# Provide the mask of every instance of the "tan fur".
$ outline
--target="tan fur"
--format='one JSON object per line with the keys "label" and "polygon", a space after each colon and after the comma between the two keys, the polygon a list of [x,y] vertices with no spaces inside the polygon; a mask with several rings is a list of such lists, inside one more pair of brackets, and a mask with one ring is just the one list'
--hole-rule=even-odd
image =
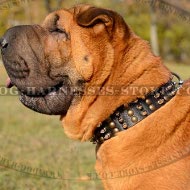
{"label": "tan fur", "polygon": [[[88,73],[90,79],[86,85],[86,89],[90,86],[100,86],[105,88],[111,85],[120,86],[124,85],[126,86],[135,85],[139,86],[146,85],[153,85],[156,87],[168,81],[170,75],[168,70],[162,65],[159,57],[156,57],[152,54],[148,43],[138,37],[130,31],[122,30],[127,26],[123,24],[121,30],[115,32],[116,40],[110,41],[104,29],[100,33],[92,35],[92,31],[79,27],[76,23],[72,23],[72,27],[70,28],[73,44],[71,44],[73,52],[72,56],[76,67],[80,73],[85,77],[80,66],[86,64],[81,61],[82,55],[89,54],[91,62],[87,64],[89,68],[84,68],[85,72],[90,72],[92,76]],[[88,140],[92,135],[93,130],[99,123],[105,119],[119,106],[125,103],[130,102],[138,97],[124,96],[111,96],[107,97],[103,96],[84,96],[78,105],[75,105],[70,108],[66,116],[63,120],[64,129],[68,136],[77,139]],[[130,38],[126,38],[129,34],[125,34],[124,32],[130,32]],[[157,76],[153,81],[152,76]],[[118,22],[119,24],[121,18],[120,17]],[[102,86],[103,82],[105,86]],[[92,66],[93,68],[93,74],[92,71]],[[136,71],[134,72],[134,67]]]}
{"label": "tan fur", "polygon": [[[164,106],[130,129],[120,133],[115,137],[103,143],[97,153],[96,169],[103,181],[106,190],[133,190],[137,189],[142,190],[162,190],[190,190],[190,156],[183,157],[187,153],[190,146],[190,97],[185,95],[190,84],[190,82],[186,82],[178,95]],[[90,6],[81,5],[67,11],[62,9],[56,12],[62,19],[59,21],[61,26],[65,28],[71,34],[70,54],[72,61],[72,67],[76,68],[77,71],[86,81],[85,91],[91,86],[97,85],[105,88],[111,85],[120,86],[147,86],[148,92],[152,90],[149,86],[153,86],[156,88],[167,82],[171,76],[170,72],[162,63],[161,59],[153,55],[149,44],[134,34],[121,17],[117,13],[111,12],[115,23],[107,21],[108,17],[104,15],[100,18],[106,20],[106,24],[97,24],[91,27],[82,27],[76,22],[77,15],[81,14],[88,10]],[[134,96],[123,96],[120,94],[116,96],[101,96],[95,95],[87,96],[83,96],[80,102],[73,103],[68,111],[66,116],[61,118],[65,132],[71,138],[85,141],[90,139],[97,125],[111,115],[120,105],[128,103],[138,98],[143,98],[145,94]],[[118,176],[118,172],[125,171],[138,171],[133,175]],[[87,55],[88,57],[88,64],[82,59]],[[102,175],[107,173],[107,177]]]}

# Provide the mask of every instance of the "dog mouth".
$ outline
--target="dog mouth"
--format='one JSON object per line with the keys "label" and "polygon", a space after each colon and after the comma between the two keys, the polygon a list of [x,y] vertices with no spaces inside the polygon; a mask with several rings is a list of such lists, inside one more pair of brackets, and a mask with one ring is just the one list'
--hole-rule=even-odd
{"label": "dog mouth", "polygon": [[35,87],[28,87],[25,89],[19,89],[16,84],[12,83],[11,79],[9,77],[7,80],[6,86],[7,88],[11,88],[14,86],[16,86],[18,90],[19,94],[19,98],[22,104],[26,106],[28,108],[39,113],[51,115],[65,115],[71,104],[73,97],[73,93],[71,89],[71,84],[68,78],[63,79],[61,83],[60,81],[57,85],[46,88],[42,88],[37,90],[36,89]]}

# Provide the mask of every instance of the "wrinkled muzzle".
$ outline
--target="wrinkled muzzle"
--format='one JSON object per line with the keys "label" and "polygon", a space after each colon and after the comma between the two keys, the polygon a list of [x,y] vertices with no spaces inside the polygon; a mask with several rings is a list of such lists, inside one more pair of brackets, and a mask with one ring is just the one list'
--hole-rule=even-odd
{"label": "wrinkled muzzle", "polygon": [[30,26],[29,24],[25,26],[17,26],[9,29],[0,40],[1,51],[3,62],[9,77],[7,81],[7,87],[12,87],[13,85],[17,87],[20,94],[20,100],[24,105],[33,110],[45,114],[62,115],[66,114],[69,107],[73,98],[73,94],[71,88],[71,83],[68,77],[64,76],[56,78],[52,78],[49,73],[50,72],[51,64],[48,60],[47,56],[44,51],[45,45],[45,40],[47,39],[48,33],[41,27],[37,25]]}

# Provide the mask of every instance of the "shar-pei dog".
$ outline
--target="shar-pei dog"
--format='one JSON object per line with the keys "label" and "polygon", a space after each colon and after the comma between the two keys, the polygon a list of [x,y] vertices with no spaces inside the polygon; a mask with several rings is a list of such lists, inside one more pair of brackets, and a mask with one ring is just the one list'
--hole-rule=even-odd
{"label": "shar-pei dog", "polygon": [[19,92],[20,100],[25,106],[33,110],[44,114],[61,115],[61,120],[65,132],[70,138],[85,141],[91,140],[96,146],[96,170],[103,183],[106,190],[190,190],[190,96],[190,81],[183,82],[178,75],[173,73],[163,65],[161,59],[152,53],[149,43],[136,35],[119,14],[113,11],[86,5],[78,5],[68,10],[63,9],[50,13],[41,25],[24,25],[11,28],[1,37],[1,51],[4,65],[9,76],[7,87],[17,86]]}

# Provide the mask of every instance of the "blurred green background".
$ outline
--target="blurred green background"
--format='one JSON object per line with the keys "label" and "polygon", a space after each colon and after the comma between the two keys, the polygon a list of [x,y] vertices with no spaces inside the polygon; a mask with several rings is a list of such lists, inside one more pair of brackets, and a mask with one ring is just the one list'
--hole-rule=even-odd
{"label": "blurred green background", "polygon": [[[95,154],[95,146],[88,142],[84,143],[80,143],[69,139],[65,136],[58,117],[41,115],[25,108],[19,101],[17,96],[2,96],[1,94],[0,99],[0,190],[56,190],[60,189],[67,190],[98,190],[102,189],[101,181],[97,180],[92,181],[87,179],[87,173],[94,172]],[[53,10],[62,7],[68,8],[79,3],[89,3],[95,5],[112,9],[120,13],[137,34],[146,40],[151,41],[151,23],[153,16],[157,27],[158,51],[164,62],[171,70],[181,75],[183,79],[190,78],[190,20],[185,19],[170,10],[164,11],[157,5],[152,16],[151,14],[149,1],[144,0],[80,0],[76,1],[72,0],[20,0],[8,1],[0,0],[0,36],[10,27],[22,24],[28,24],[41,23],[47,14]],[[34,168],[39,168],[45,170],[49,170],[60,174],[63,178],[71,180],[59,180],[33,176],[21,173],[9,168],[3,167],[2,161],[2,157],[6,158],[17,163]],[[173,0],[169,2],[180,10],[190,10],[190,2],[186,0],[179,1]],[[2,63],[0,66],[0,91],[3,92],[7,76]]]}

